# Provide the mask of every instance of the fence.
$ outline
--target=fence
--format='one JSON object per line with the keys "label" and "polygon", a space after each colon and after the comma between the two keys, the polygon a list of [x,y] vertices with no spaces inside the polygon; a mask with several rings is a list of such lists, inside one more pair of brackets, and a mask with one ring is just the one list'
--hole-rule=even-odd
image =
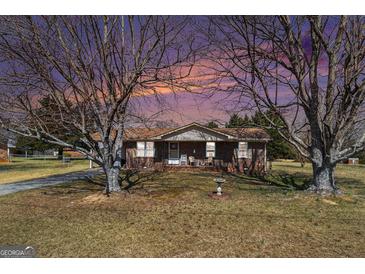
{"label": "fence", "polygon": [[70,162],[68,161],[75,160],[80,160],[87,159],[87,157],[86,156],[82,157],[65,157],[59,158],[58,155],[40,154],[33,155],[31,154],[11,154],[10,153],[9,158],[10,161],[15,158],[23,159],[36,160],[60,160]]}

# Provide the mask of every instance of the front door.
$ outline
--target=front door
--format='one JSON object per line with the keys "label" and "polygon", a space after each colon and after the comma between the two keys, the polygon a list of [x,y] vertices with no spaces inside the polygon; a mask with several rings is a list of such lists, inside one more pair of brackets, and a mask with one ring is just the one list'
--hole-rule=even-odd
{"label": "front door", "polygon": [[169,164],[179,164],[179,143],[177,142],[169,142],[169,147],[168,156]]}

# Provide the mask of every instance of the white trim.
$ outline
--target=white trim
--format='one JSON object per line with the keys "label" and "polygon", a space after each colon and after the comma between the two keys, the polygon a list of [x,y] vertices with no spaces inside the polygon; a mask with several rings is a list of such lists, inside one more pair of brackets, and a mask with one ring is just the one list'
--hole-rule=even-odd
{"label": "white trim", "polygon": [[234,136],[218,131],[214,130],[214,129],[203,126],[195,122],[192,123],[178,128],[176,128],[162,134],[152,137],[150,138],[155,138],[160,139],[164,136],[168,135],[181,130],[191,127],[196,126],[204,129],[208,131],[213,132],[220,135],[228,137],[230,139],[234,139]]}

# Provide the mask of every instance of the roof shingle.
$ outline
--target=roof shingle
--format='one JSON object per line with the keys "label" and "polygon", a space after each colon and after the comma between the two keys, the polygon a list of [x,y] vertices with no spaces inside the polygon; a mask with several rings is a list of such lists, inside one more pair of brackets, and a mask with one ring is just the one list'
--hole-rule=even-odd
{"label": "roof shingle", "polygon": [[[218,132],[227,135],[231,136],[235,139],[242,140],[261,140],[266,141],[271,139],[270,135],[262,128],[213,128],[212,131]],[[141,140],[153,140],[158,139],[157,137],[180,129],[184,127],[179,127],[175,128],[126,128],[125,131],[125,137],[124,135],[126,141]],[[208,129],[207,128],[198,124],[194,123],[190,126],[199,126],[203,128]],[[99,134],[94,134],[94,138],[98,139]],[[187,125],[186,127],[190,127]]]}
{"label": "roof shingle", "polygon": [[[224,134],[229,135],[237,139],[261,139],[265,140],[270,139],[270,135],[262,128],[214,128],[213,130]],[[163,135],[171,131],[175,130],[180,128],[129,128],[125,130],[125,136],[126,140],[152,139],[157,136]]]}

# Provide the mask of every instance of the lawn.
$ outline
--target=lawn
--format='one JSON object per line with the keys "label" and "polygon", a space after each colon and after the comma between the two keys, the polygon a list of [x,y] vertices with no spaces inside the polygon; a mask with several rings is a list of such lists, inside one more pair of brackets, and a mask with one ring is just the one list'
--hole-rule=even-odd
{"label": "lawn", "polygon": [[[342,190],[347,194],[356,196],[359,195],[365,195],[365,165],[356,165],[338,164],[335,172],[336,180]],[[300,164],[296,163],[284,162],[273,162],[273,175],[268,178],[278,182],[282,181],[280,175],[290,174],[287,177],[295,179],[296,184],[300,185],[307,181],[310,181],[312,172],[312,167],[309,163],[305,164],[305,168],[301,168]]]}
{"label": "lawn", "polygon": [[64,163],[60,160],[40,160],[20,158],[16,158],[10,163],[0,163],[0,184],[12,183],[27,180],[44,177],[52,175],[61,174],[87,169],[89,165],[87,160],[74,160],[69,163]]}
{"label": "lawn", "polygon": [[0,245],[25,244],[35,246],[40,257],[365,257],[365,188],[364,167],[340,166],[338,171],[339,183],[345,195],[337,197],[322,197],[310,195],[279,182],[278,176],[288,172],[298,182],[308,179],[309,167],[300,168],[298,164],[282,163],[274,163],[273,174],[269,180],[274,180],[271,184],[243,176],[225,175],[227,181],[223,186],[223,191],[230,196],[227,200],[212,200],[207,194],[215,188],[213,173],[168,173],[142,174],[132,178],[136,185],[130,189],[130,194],[114,194],[109,197],[102,195],[100,186],[82,182],[23,192],[0,197]]}

